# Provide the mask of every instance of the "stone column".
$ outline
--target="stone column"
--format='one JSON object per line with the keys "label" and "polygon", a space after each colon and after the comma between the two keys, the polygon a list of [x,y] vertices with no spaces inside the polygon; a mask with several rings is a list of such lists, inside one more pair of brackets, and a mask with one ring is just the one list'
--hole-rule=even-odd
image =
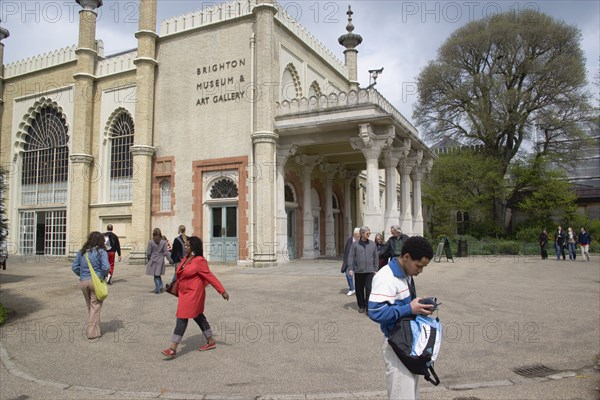
{"label": "stone column", "polygon": [[339,37],[338,40],[339,44],[347,48],[344,52],[345,56],[345,64],[348,70],[348,79],[350,82],[350,90],[359,90],[359,84],[357,74],[357,57],[358,51],[355,47],[361,44],[363,39],[360,35],[353,33],[354,27],[352,23],[352,17],[353,13],[349,5],[347,13],[348,16],[347,33]]}
{"label": "stone column", "polygon": [[408,143],[405,142],[404,146],[400,147],[391,148],[384,150],[384,161],[386,177],[386,207],[384,215],[384,236],[387,240],[390,234],[389,227],[396,224],[399,224],[400,212],[397,205],[397,167],[400,160],[407,155],[410,148],[410,140],[407,139]]}
{"label": "stone column", "polygon": [[325,163],[326,164],[321,164],[321,168],[324,173],[326,178],[325,187],[325,256],[336,256],[337,252],[335,246],[335,230],[333,210],[333,181],[339,170],[339,166]]}
{"label": "stone column", "polygon": [[276,217],[277,221],[277,261],[280,262],[289,261],[289,255],[287,245],[287,214],[285,208],[285,166],[289,157],[293,156],[297,150],[297,145],[290,145],[288,146],[277,146],[277,153],[276,180],[277,189],[276,190],[277,199],[276,203],[277,215]]}
{"label": "stone column", "polygon": [[2,119],[4,99],[4,67],[3,58],[4,44],[2,41],[10,36],[9,31],[6,29],[0,27],[0,126],[2,126]]}
{"label": "stone column", "polygon": [[254,129],[251,135],[254,155],[253,159],[257,170],[263,174],[253,181],[250,189],[253,193],[253,209],[254,213],[251,217],[251,225],[254,230],[252,237],[255,239],[253,261],[256,265],[269,265],[277,261],[276,248],[276,221],[275,192],[276,186],[273,173],[276,162],[276,146],[279,136],[274,131],[274,107],[272,101],[273,93],[268,93],[270,83],[275,81],[276,74],[273,60],[275,56],[274,37],[274,17],[277,11],[273,0],[262,0],[253,8],[255,41],[254,53],[254,81],[262,90],[262,95],[257,97],[253,105],[254,121]]}
{"label": "stone column", "polygon": [[67,210],[68,235],[67,240],[71,247],[70,252],[84,243],[90,231],[89,213],[91,176],[94,159],[91,153],[91,140],[94,131],[93,120],[93,109],[95,97],[95,70],[98,57],[96,46],[96,9],[103,5],[101,0],[76,0],[83,8],[80,13],[78,46],[76,50],[77,58],[77,63],[73,77],[75,81],[72,132],[70,132],[71,140],[70,158],[71,164],[70,172],[71,180]]}
{"label": "stone column", "polygon": [[351,138],[351,146],[356,150],[361,150],[366,160],[367,183],[366,192],[366,204],[363,224],[367,226],[374,232],[378,232],[382,230],[383,226],[383,213],[380,205],[378,163],[382,150],[390,146],[394,138],[393,133],[389,131],[382,135],[376,135],[373,131],[371,124],[359,124],[359,138]]}
{"label": "stone column", "polygon": [[345,232],[344,238],[346,238],[353,234],[353,231],[355,224],[352,219],[352,208],[351,204],[352,198],[351,184],[356,178],[359,174],[359,171],[346,171],[344,179],[344,234]]}
{"label": "stone column", "polygon": [[131,259],[142,258],[146,251],[146,245],[151,235],[152,227],[151,223],[152,201],[151,193],[152,181],[152,160],[156,151],[153,141],[154,119],[154,96],[156,60],[156,41],[158,36],[155,32],[157,7],[156,0],[140,0],[139,30],[134,34],[138,40],[137,58],[133,61],[136,66],[136,83],[137,91],[136,96],[134,144],[131,148],[134,169],[132,197],[132,224]]}
{"label": "stone column", "polygon": [[410,174],[413,168],[416,164],[415,162],[407,159],[400,162],[401,190],[401,205],[400,226],[403,233],[412,236],[413,227],[410,196],[411,190]]}
{"label": "stone column", "polygon": [[418,166],[413,171],[412,179],[413,181],[413,208],[414,212],[413,227],[413,231],[414,235],[423,236],[424,230],[424,223],[422,211],[422,197],[421,186],[422,178],[430,169],[433,163],[433,159],[426,159]]}
{"label": "stone column", "polygon": [[314,223],[312,211],[312,172],[315,166],[321,162],[321,158],[318,156],[311,156],[301,155],[296,157],[296,163],[301,166],[303,175],[303,202],[302,206],[303,224],[303,250],[302,259],[314,259],[317,255],[313,245]]}

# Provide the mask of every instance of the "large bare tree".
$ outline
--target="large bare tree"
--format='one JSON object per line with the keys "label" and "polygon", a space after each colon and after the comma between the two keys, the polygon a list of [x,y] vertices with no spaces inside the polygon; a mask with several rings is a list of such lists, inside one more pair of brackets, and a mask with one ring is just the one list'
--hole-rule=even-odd
{"label": "large bare tree", "polygon": [[[437,58],[429,63],[418,77],[419,98],[414,114],[417,124],[422,127],[426,137],[435,140],[449,136],[467,143],[484,145],[486,154],[499,160],[499,175],[505,175],[513,159],[529,140],[531,149],[545,155],[549,152],[568,151],[568,147],[580,142],[573,140],[585,136],[579,124],[588,119],[591,108],[586,87],[585,60],[580,46],[581,34],[577,28],[539,12],[527,10],[493,15],[482,20],[472,22],[454,32],[439,49]],[[506,197],[497,196],[494,200],[494,214],[497,225],[505,227]]]}

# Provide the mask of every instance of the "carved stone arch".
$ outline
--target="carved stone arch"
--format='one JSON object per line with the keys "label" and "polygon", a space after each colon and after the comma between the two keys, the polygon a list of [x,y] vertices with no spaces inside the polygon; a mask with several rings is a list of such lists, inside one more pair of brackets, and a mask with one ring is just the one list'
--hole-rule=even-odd
{"label": "carved stone arch", "polygon": [[[283,74],[289,72],[292,78],[292,81],[294,85],[295,93],[295,97],[298,98],[302,97],[302,87],[300,79],[300,76],[296,68],[293,63],[289,63],[285,68]],[[284,89],[283,75],[282,76],[282,89]]]}
{"label": "carved stone arch", "polygon": [[42,97],[29,108],[23,122],[21,122],[15,136],[13,161],[16,162],[20,153],[24,152],[29,136],[29,132],[38,114],[40,114],[44,108],[55,108],[65,128],[67,134],[64,140],[64,144],[69,143],[69,125],[66,119],[65,113],[58,103],[48,98]]}
{"label": "carved stone arch", "polygon": [[309,98],[314,96],[314,97],[318,98],[323,95],[323,93],[318,82],[315,79],[310,85],[308,95]]}
{"label": "carved stone arch", "polygon": [[127,114],[131,120],[134,125],[133,118],[128,110],[122,107],[117,107],[109,117],[106,123],[103,135],[103,144],[106,144],[112,133],[115,127],[115,123],[122,114]]}

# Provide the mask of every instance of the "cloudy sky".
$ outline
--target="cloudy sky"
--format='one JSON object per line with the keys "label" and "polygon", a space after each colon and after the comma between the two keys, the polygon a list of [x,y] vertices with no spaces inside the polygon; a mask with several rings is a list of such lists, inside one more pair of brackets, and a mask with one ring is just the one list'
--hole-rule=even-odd
{"label": "cloudy sky", "polygon": [[[428,61],[435,58],[437,50],[452,32],[467,23],[494,13],[513,10],[532,9],[542,11],[579,28],[582,34],[581,45],[587,59],[588,81],[592,81],[599,72],[600,56],[600,2],[596,0],[578,1],[559,0],[533,1],[401,1],[397,0],[327,1],[280,1],[281,8],[305,27],[319,40],[343,60],[343,47],[338,44],[337,38],[346,32],[348,4],[352,6],[355,31],[363,37],[363,43],[358,47],[359,79],[362,87],[369,84],[368,70],[384,67],[384,72],[378,79],[377,88],[399,111],[412,121],[413,104],[416,100],[416,78]],[[0,0],[0,25],[10,31],[10,37],[4,40],[4,64],[10,63],[77,43],[78,12],[82,8],[73,0],[13,0]],[[135,48],[137,44],[133,34],[137,30],[138,0],[105,0],[98,17],[97,38],[104,41],[105,55]],[[222,1],[176,0],[158,0],[158,21],[201,9],[205,5],[215,5]],[[589,89],[597,91],[597,87],[591,85]]]}

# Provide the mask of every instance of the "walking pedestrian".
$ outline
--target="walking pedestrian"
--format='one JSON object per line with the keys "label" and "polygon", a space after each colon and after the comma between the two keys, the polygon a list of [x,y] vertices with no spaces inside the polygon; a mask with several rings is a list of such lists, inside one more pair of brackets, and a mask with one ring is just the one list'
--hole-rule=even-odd
{"label": "walking pedestrian", "polygon": [[350,252],[348,260],[348,267],[355,280],[356,297],[358,306],[358,313],[366,313],[367,302],[371,293],[372,281],[374,275],[377,270],[379,257],[375,243],[368,239],[371,233],[368,227],[364,226],[359,229],[360,239],[353,243]]}
{"label": "walking pedestrian", "polygon": [[548,241],[549,237],[548,236],[546,228],[544,228],[542,232],[539,236],[539,243],[541,254],[541,258],[545,261],[548,257],[547,249]]}
{"label": "walking pedestrian", "polygon": [[344,252],[344,256],[342,265],[341,269],[341,273],[344,273],[347,280],[348,285],[349,289],[346,296],[351,296],[355,294],[355,288],[353,276],[350,274],[350,270],[348,268],[348,263],[350,251],[352,244],[359,239],[360,235],[360,228],[355,227],[353,231],[353,235],[348,238],[345,245]]}
{"label": "walking pedestrian", "polygon": [[110,270],[107,279],[107,284],[112,284],[112,279],[114,275],[115,255],[118,255],[118,261],[121,262],[121,248],[119,239],[117,235],[113,233],[113,224],[108,224],[106,228],[107,232],[104,233],[105,245],[108,254],[108,258],[110,266]]}
{"label": "walking pedestrian", "polygon": [[146,274],[154,277],[155,288],[153,292],[156,294],[160,294],[163,289],[163,284],[161,276],[165,274],[165,258],[169,253],[167,246],[167,241],[163,239],[162,234],[159,228],[153,228],[152,239],[148,242],[147,251],[147,261]]}
{"label": "walking pedestrian", "polygon": [[100,279],[104,279],[108,274],[110,269],[110,265],[108,259],[108,254],[105,248],[105,240],[103,234],[97,231],[89,233],[87,240],[79,251],[78,251],[72,264],[72,270],[79,278],[81,290],[85,300],[88,313],[87,335],[88,339],[95,339],[101,337],[100,319],[101,310],[103,302],[97,299],[91,277],[91,273],[87,259]]}
{"label": "walking pedestrian", "polygon": [[591,238],[589,234],[586,230],[585,227],[581,227],[580,232],[578,239],[579,244],[581,249],[582,260],[583,262],[588,261],[590,261],[589,251],[589,247],[591,243]]}
{"label": "walking pedestrian", "polygon": [[192,235],[185,245],[186,255],[177,268],[178,296],[178,302],[176,316],[176,326],[172,338],[171,347],[162,351],[163,355],[170,358],[175,358],[178,346],[182,339],[187,327],[189,318],[194,319],[207,339],[206,345],[201,346],[198,350],[203,351],[211,350],[216,348],[216,343],[213,337],[211,328],[204,314],[206,292],[205,287],[210,284],[225,300],[229,300],[229,295],[219,280],[213,275],[203,254],[202,240]]}

